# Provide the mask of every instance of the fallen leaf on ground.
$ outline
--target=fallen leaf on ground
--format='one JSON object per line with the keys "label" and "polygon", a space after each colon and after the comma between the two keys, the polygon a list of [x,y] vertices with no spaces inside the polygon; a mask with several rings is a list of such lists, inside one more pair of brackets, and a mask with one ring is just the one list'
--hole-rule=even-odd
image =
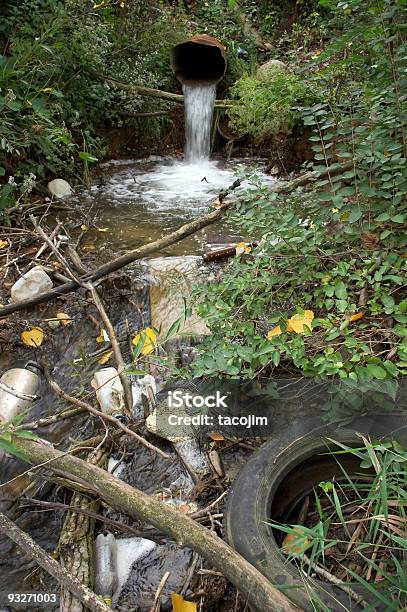
{"label": "fallen leaf on ground", "polygon": [[101,329],[100,333],[96,338],[96,342],[101,343],[110,341],[110,339],[105,329]]}
{"label": "fallen leaf on ground", "polygon": [[297,556],[304,552],[308,548],[311,543],[309,539],[304,537],[305,535],[305,531],[299,527],[295,527],[292,532],[287,534],[284,539],[281,546],[282,550],[285,554],[291,554]]}
{"label": "fallen leaf on ground", "polygon": [[306,327],[308,331],[312,331],[312,322],[314,318],[314,313],[310,310],[305,310],[303,314],[298,313],[294,315],[288,320],[287,327],[287,332],[294,332],[300,334],[304,334]]}
{"label": "fallen leaf on ground", "polygon": [[86,224],[82,224],[80,227],[80,228],[82,231],[86,231],[88,230],[88,226]]}
{"label": "fallen leaf on ground", "polygon": [[193,602],[186,601],[181,595],[174,593],[172,595],[172,600],[173,612],[197,612],[197,604]]}
{"label": "fallen leaf on ground", "polygon": [[354,322],[360,319],[364,316],[364,312],[359,312],[352,315],[349,320],[350,322]]}
{"label": "fallen leaf on ground", "polygon": [[57,270],[60,270],[62,267],[61,263],[58,261],[53,261],[52,263],[53,267]]}
{"label": "fallen leaf on ground", "polygon": [[109,360],[113,353],[113,350],[112,350],[103,354],[101,358],[99,359],[99,363],[102,365],[106,364]]}
{"label": "fallen leaf on ground", "polygon": [[235,249],[236,255],[247,254],[249,254],[252,250],[250,246],[248,246],[245,242],[241,242],[237,244],[236,243]]}
{"label": "fallen leaf on ground", "polygon": [[8,246],[8,244],[9,244],[7,240],[1,240],[0,238],[0,249],[2,249]]}
{"label": "fallen leaf on ground", "polygon": [[59,321],[60,321],[61,325],[65,326],[70,324],[72,323],[72,319],[66,313],[60,312],[56,314],[56,316]]}
{"label": "fallen leaf on ground", "polygon": [[97,228],[97,231],[100,232],[104,233],[109,231],[109,228],[107,227],[103,228]]}
{"label": "fallen leaf on ground", "polygon": [[149,327],[147,328],[134,336],[132,340],[133,345],[138,346],[141,340],[143,340],[143,346],[141,350],[141,355],[147,355],[152,353],[155,351],[156,341],[156,335],[153,329]]}
{"label": "fallen leaf on ground", "polygon": [[26,346],[35,348],[39,347],[42,343],[44,338],[44,334],[43,330],[39,327],[35,327],[33,328],[22,332],[20,337],[22,341]]}
{"label": "fallen leaf on ground", "polygon": [[267,333],[267,339],[270,340],[274,337],[282,334],[282,331],[280,325],[279,325],[275,327]]}
{"label": "fallen leaf on ground", "polygon": [[212,440],[217,441],[221,441],[225,440],[224,435],[219,432],[210,432],[207,434]]}

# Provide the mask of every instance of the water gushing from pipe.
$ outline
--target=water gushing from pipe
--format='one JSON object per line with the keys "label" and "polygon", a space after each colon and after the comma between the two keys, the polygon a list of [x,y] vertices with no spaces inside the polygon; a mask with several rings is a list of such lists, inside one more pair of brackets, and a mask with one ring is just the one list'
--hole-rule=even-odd
{"label": "water gushing from pipe", "polygon": [[192,83],[184,83],[183,87],[185,111],[185,161],[190,164],[209,159],[210,152],[212,119],[216,93],[216,84]]}

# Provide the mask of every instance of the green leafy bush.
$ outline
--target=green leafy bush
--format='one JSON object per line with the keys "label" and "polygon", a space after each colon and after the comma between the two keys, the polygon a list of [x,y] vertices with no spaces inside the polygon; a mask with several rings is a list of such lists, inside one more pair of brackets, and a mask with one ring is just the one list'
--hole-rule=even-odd
{"label": "green leafy bush", "polygon": [[294,74],[288,73],[278,66],[270,66],[268,70],[260,71],[254,76],[244,76],[235,83],[231,90],[231,95],[237,100],[228,112],[231,123],[231,127],[239,133],[249,134],[258,140],[282,132],[289,133],[299,117],[297,107],[299,103],[310,99],[310,92],[301,80]]}
{"label": "green leafy bush", "polygon": [[[366,6],[356,0],[351,3],[353,29],[334,41],[308,72],[307,81],[320,98],[325,92],[327,101],[301,107],[302,120],[312,132],[310,139],[315,153],[313,168],[317,179],[307,188],[299,188],[289,196],[272,193],[264,186],[239,201],[230,217],[243,233],[261,242],[252,255],[235,258],[218,282],[197,291],[201,313],[214,335],[201,347],[194,374],[213,376],[252,377],[277,370],[284,374],[315,376],[334,376],[357,381],[382,380],[400,376],[407,371],[407,316],[406,271],[407,171],[405,129],[407,116],[405,102],[407,50],[403,31],[404,7],[385,0],[366,13]],[[314,318],[299,331],[293,330],[289,319],[304,317],[304,313]]]}

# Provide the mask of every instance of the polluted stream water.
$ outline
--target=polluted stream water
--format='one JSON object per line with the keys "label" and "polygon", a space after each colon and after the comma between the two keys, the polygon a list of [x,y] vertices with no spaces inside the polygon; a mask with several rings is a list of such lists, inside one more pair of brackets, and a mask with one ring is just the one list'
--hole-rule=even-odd
{"label": "polluted stream water", "polygon": [[[209,160],[212,113],[215,96],[215,86],[184,86],[186,109],[186,138],[185,161],[174,157],[152,156],[146,159],[110,161],[99,165],[93,185],[88,189],[77,187],[65,201],[70,209],[59,216],[72,237],[82,232],[81,253],[104,258],[148,243],[209,211],[218,194],[249,172],[269,184],[275,181],[264,173],[265,163],[262,159]],[[192,285],[208,272],[201,257],[205,250],[236,243],[242,238],[225,222],[219,222],[208,230],[201,231],[150,259],[129,266],[117,292],[116,280],[103,286],[103,297],[109,302],[111,320],[127,361],[131,360],[127,339],[149,325],[166,330],[184,311],[184,300],[190,300]],[[121,561],[107,571],[104,584],[101,569],[98,575],[99,588],[113,598],[113,609],[147,611],[151,609],[159,582],[166,571],[172,572],[162,592],[162,610],[170,610],[171,593],[187,589],[192,567],[197,565],[197,557],[189,550],[179,548],[160,533],[161,543],[157,543],[157,534],[144,525],[130,522],[131,527],[145,532],[145,538],[134,538],[106,526],[98,520],[95,536],[99,534],[99,549],[104,551],[98,567],[103,569],[118,553]],[[92,377],[103,369],[98,361],[104,352],[95,341],[101,330],[95,328],[95,313],[89,317],[89,305],[76,293],[65,298],[64,308],[72,318],[72,323],[51,334],[49,339],[37,353],[53,365],[53,376],[66,393],[75,394],[80,388],[86,396],[94,393],[91,384]],[[157,441],[171,455],[167,461],[133,441],[115,445],[108,463],[116,476],[184,512],[190,512],[198,508],[193,493],[194,483],[183,462],[167,440]],[[21,504],[16,500],[27,486],[31,487],[25,496],[70,505],[70,495],[66,489],[48,482],[44,476],[29,474],[15,479],[28,468],[25,463],[2,455],[0,471],[0,506],[49,553],[55,552],[66,512]],[[0,536],[0,591],[58,591],[58,584],[24,556],[10,540]],[[89,416],[59,421],[35,432],[64,451],[73,440],[88,438],[100,432],[99,423]],[[67,407],[66,403],[55,395],[42,377],[37,400],[30,405],[29,420],[52,415]],[[17,363],[22,369],[33,356],[20,347],[15,355],[1,355],[0,364],[2,373]],[[148,397],[137,377],[132,375],[134,409],[138,418],[144,414]],[[171,358],[181,363],[193,354],[193,341],[184,341],[173,345]],[[203,322],[192,315],[185,323],[185,333],[201,336],[209,332]],[[103,507],[101,514],[126,526],[129,522],[128,517]],[[114,532],[114,554],[106,548],[108,542],[100,538],[110,532]],[[48,303],[41,317],[55,317],[58,306]],[[163,370],[155,372],[160,389],[166,384]],[[234,196],[250,188],[250,181],[244,180]],[[10,605],[9,610],[19,610],[19,605]],[[120,403],[115,413],[122,417]],[[50,605],[49,610],[59,609]]]}

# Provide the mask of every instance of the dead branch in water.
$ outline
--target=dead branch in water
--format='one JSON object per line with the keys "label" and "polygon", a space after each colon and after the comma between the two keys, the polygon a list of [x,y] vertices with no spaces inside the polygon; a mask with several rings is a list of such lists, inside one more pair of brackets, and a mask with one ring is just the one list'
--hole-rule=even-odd
{"label": "dead branch in water", "polygon": [[173,508],[118,479],[107,472],[76,457],[67,455],[40,441],[35,441],[12,436],[11,443],[16,451],[24,456],[28,462],[36,465],[46,463],[48,470],[56,472],[62,471],[69,477],[87,483],[90,493],[97,495],[111,507],[129,516],[143,521],[166,533],[176,541],[180,547],[189,547],[205,558],[209,563],[222,572],[225,577],[232,582],[247,599],[249,605],[258,612],[292,612],[300,610],[287,597],[276,588],[254,567],[216,535]]}
{"label": "dead branch in water", "polygon": [[[222,204],[215,210],[197,219],[182,226],[173,232],[153,242],[138,248],[134,249],[115,259],[101,266],[89,274],[80,279],[81,282],[93,282],[105,276],[126,266],[135,261],[146,257],[159,250],[163,249],[176,243],[205,227],[212,224],[221,218],[224,212],[229,208],[230,204],[222,201]],[[0,318],[14,312],[51,300],[78,288],[82,285],[75,281],[70,281],[36,297],[26,301],[7,305],[0,308]],[[234,189],[240,185],[240,181],[236,180],[227,190],[223,192],[224,197]]]}
{"label": "dead branch in water", "polygon": [[[217,209],[197,219],[182,226],[176,230],[153,242],[130,251],[101,266],[89,274],[81,278],[81,282],[97,280],[132,263],[137,260],[147,257],[157,251],[168,247],[176,243],[219,220],[232,203],[223,201],[228,194],[241,184],[238,179],[226,190],[219,195]],[[321,178],[334,175],[351,167],[351,163],[337,165],[336,169],[329,169],[319,173],[312,171],[306,173],[289,181],[279,183],[270,188],[270,192],[277,193],[289,193],[299,187],[305,186]],[[26,301],[0,307],[0,318],[12,313],[56,298],[80,287],[79,283],[72,281],[54,288],[50,291]]]}
{"label": "dead branch in water", "polygon": [[[120,379],[123,386],[125,403],[127,415],[132,419],[132,403],[133,405],[131,385],[128,377],[125,372],[125,364],[113,326],[107,313],[94,286],[90,280],[85,282],[74,274],[69,263],[59,249],[40,227],[33,215],[30,215],[30,220],[33,224],[36,231],[41,237],[55,255],[62,265],[69,277],[75,282],[91,293],[93,301],[98,311],[107,330],[113,351]],[[74,265],[82,264],[79,259]]]}

